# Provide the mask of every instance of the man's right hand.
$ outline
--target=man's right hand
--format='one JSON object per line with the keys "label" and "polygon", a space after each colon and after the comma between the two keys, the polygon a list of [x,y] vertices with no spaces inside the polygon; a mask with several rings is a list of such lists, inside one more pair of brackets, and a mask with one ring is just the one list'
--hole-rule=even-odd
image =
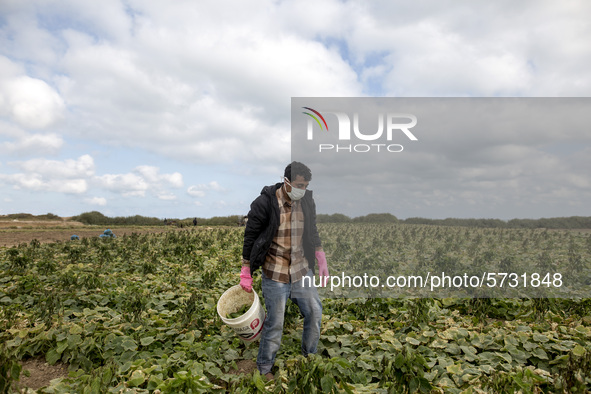
{"label": "man's right hand", "polygon": [[241,270],[240,279],[240,285],[242,289],[248,292],[252,292],[252,284],[253,280],[250,273],[250,267],[246,265],[243,265]]}

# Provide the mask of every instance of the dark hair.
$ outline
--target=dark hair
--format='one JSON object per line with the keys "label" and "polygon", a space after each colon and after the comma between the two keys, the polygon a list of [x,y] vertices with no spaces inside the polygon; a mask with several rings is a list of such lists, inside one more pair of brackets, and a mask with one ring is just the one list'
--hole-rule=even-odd
{"label": "dark hair", "polygon": [[299,174],[303,177],[305,181],[310,181],[312,177],[311,170],[307,166],[302,163],[294,161],[288,165],[285,169],[284,173],[284,177],[291,181],[293,181]]}

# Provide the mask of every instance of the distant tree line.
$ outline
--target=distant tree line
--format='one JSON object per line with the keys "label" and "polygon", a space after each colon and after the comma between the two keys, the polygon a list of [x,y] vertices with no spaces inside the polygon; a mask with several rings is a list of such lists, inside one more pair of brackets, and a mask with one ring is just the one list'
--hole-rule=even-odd
{"label": "distant tree line", "polygon": [[194,217],[182,219],[174,218],[165,218],[147,217],[139,215],[124,217],[109,217],[97,211],[93,211],[83,213],[77,216],[72,217],[71,220],[77,221],[89,225],[136,225],[140,226],[145,225],[153,226],[166,225],[171,225],[179,227],[188,227],[193,225],[195,219],[198,226],[238,226],[243,216],[238,215],[224,216],[225,217],[217,216],[210,218],[204,218]]}
{"label": "distant tree line", "polygon": [[[197,217],[197,226],[235,226],[239,225],[242,218],[242,215],[231,215],[229,216],[216,216],[209,218],[201,218]],[[188,218],[181,221],[184,225],[193,225],[193,218]]]}
{"label": "distant tree line", "polygon": [[108,217],[97,211],[92,211],[83,213],[77,216],[72,217],[71,220],[77,221],[89,225],[104,225],[108,226],[113,225],[136,225],[140,226],[145,225],[164,225],[162,219],[138,215],[126,217]]}
{"label": "distant tree line", "polygon": [[476,219],[470,218],[466,219],[458,218],[434,219],[415,217],[404,219],[398,219],[393,215],[388,213],[378,214],[370,214],[363,216],[352,218],[340,213],[330,214],[317,214],[317,223],[398,223],[430,225],[451,226],[479,227],[484,228],[522,228],[533,229],[537,228],[558,229],[587,229],[591,228],[591,217],[584,217],[578,216],[534,219],[513,219],[506,221],[499,219]]}
{"label": "distant tree line", "polygon": [[[490,228],[522,228],[533,229],[537,228],[558,229],[591,229],[591,217],[584,217],[578,216],[532,219],[513,219],[506,221],[499,219],[450,218],[442,219],[432,219],[416,217],[400,219],[389,213],[370,214],[353,218],[336,212],[335,214],[317,214],[317,223],[399,223],[446,226],[456,226]],[[242,223],[243,215],[218,216],[207,218],[192,217],[183,219],[170,218],[164,219],[138,215],[126,217],[108,217],[97,211],[83,213],[70,219],[90,225],[148,225],[153,226],[160,225],[193,226],[195,219],[198,226],[236,226]],[[61,218],[51,213],[43,215],[35,215],[23,213],[0,215],[1,219],[16,220],[56,220]]]}
{"label": "distant tree line", "polygon": [[179,227],[198,226],[238,226],[241,222],[242,216],[238,215],[232,215],[228,216],[216,216],[209,218],[194,217],[182,219],[165,219],[168,225],[175,225]]}
{"label": "distant tree line", "polygon": [[0,218],[4,219],[13,220],[37,220],[35,221],[44,220],[60,220],[61,218],[53,213],[49,213],[42,215],[35,215],[27,213],[17,213],[15,214],[0,215]]}

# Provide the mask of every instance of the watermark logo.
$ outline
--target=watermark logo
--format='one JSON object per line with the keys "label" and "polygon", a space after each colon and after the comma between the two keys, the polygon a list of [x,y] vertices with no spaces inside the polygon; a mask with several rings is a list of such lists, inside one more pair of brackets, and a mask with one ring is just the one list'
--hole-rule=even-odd
{"label": "watermark logo", "polygon": [[[320,118],[324,124],[326,128],[327,132],[328,130],[328,126],[326,121],[322,115],[317,111],[309,107],[302,107],[314,113],[314,115],[307,112],[302,112],[305,114],[309,116],[317,122],[321,129],[323,129],[323,127],[318,118],[315,116],[316,115]],[[308,128],[308,140],[312,139],[312,125],[311,121],[309,121]]]}
{"label": "watermark logo", "polygon": [[[337,137],[339,142],[344,141],[371,141],[376,143],[348,144],[350,145],[323,143],[319,143],[319,152],[325,152],[329,151],[338,152],[354,152],[361,153],[373,151],[402,152],[403,148],[402,144],[394,144],[390,143],[397,136],[403,135],[412,141],[418,141],[418,138],[414,135],[410,129],[417,125],[417,118],[414,114],[397,113],[377,114],[377,131],[361,130],[359,117],[359,113],[352,113],[352,123],[351,118],[346,112],[332,112],[323,112],[327,115],[333,115],[336,119],[338,127]],[[310,112],[302,112],[309,117],[307,124],[307,140],[314,140],[315,121],[318,125],[321,131],[325,129],[328,131],[328,124],[324,116],[318,111],[309,107],[302,107]],[[377,143],[383,141],[389,143]]]}

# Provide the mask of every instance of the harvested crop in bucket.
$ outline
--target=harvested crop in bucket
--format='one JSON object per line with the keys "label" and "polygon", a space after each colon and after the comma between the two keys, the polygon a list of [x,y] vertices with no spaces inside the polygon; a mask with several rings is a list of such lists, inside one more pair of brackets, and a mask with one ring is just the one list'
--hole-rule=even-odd
{"label": "harvested crop in bucket", "polygon": [[226,317],[229,319],[234,319],[239,317],[243,315],[249,310],[251,305],[247,304],[244,304],[240,309],[240,310],[234,313],[228,313]]}
{"label": "harvested crop in bucket", "polygon": [[217,311],[219,316],[226,325],[234,330],[237,335],[246,342],[251,342],[259,339],[262,328],[265,318],[265,312],[261,305],[260,300],[257,294],[254,290],[250,293],[243,290],[240,285],[236,285],[225,291],[217,302]]}

